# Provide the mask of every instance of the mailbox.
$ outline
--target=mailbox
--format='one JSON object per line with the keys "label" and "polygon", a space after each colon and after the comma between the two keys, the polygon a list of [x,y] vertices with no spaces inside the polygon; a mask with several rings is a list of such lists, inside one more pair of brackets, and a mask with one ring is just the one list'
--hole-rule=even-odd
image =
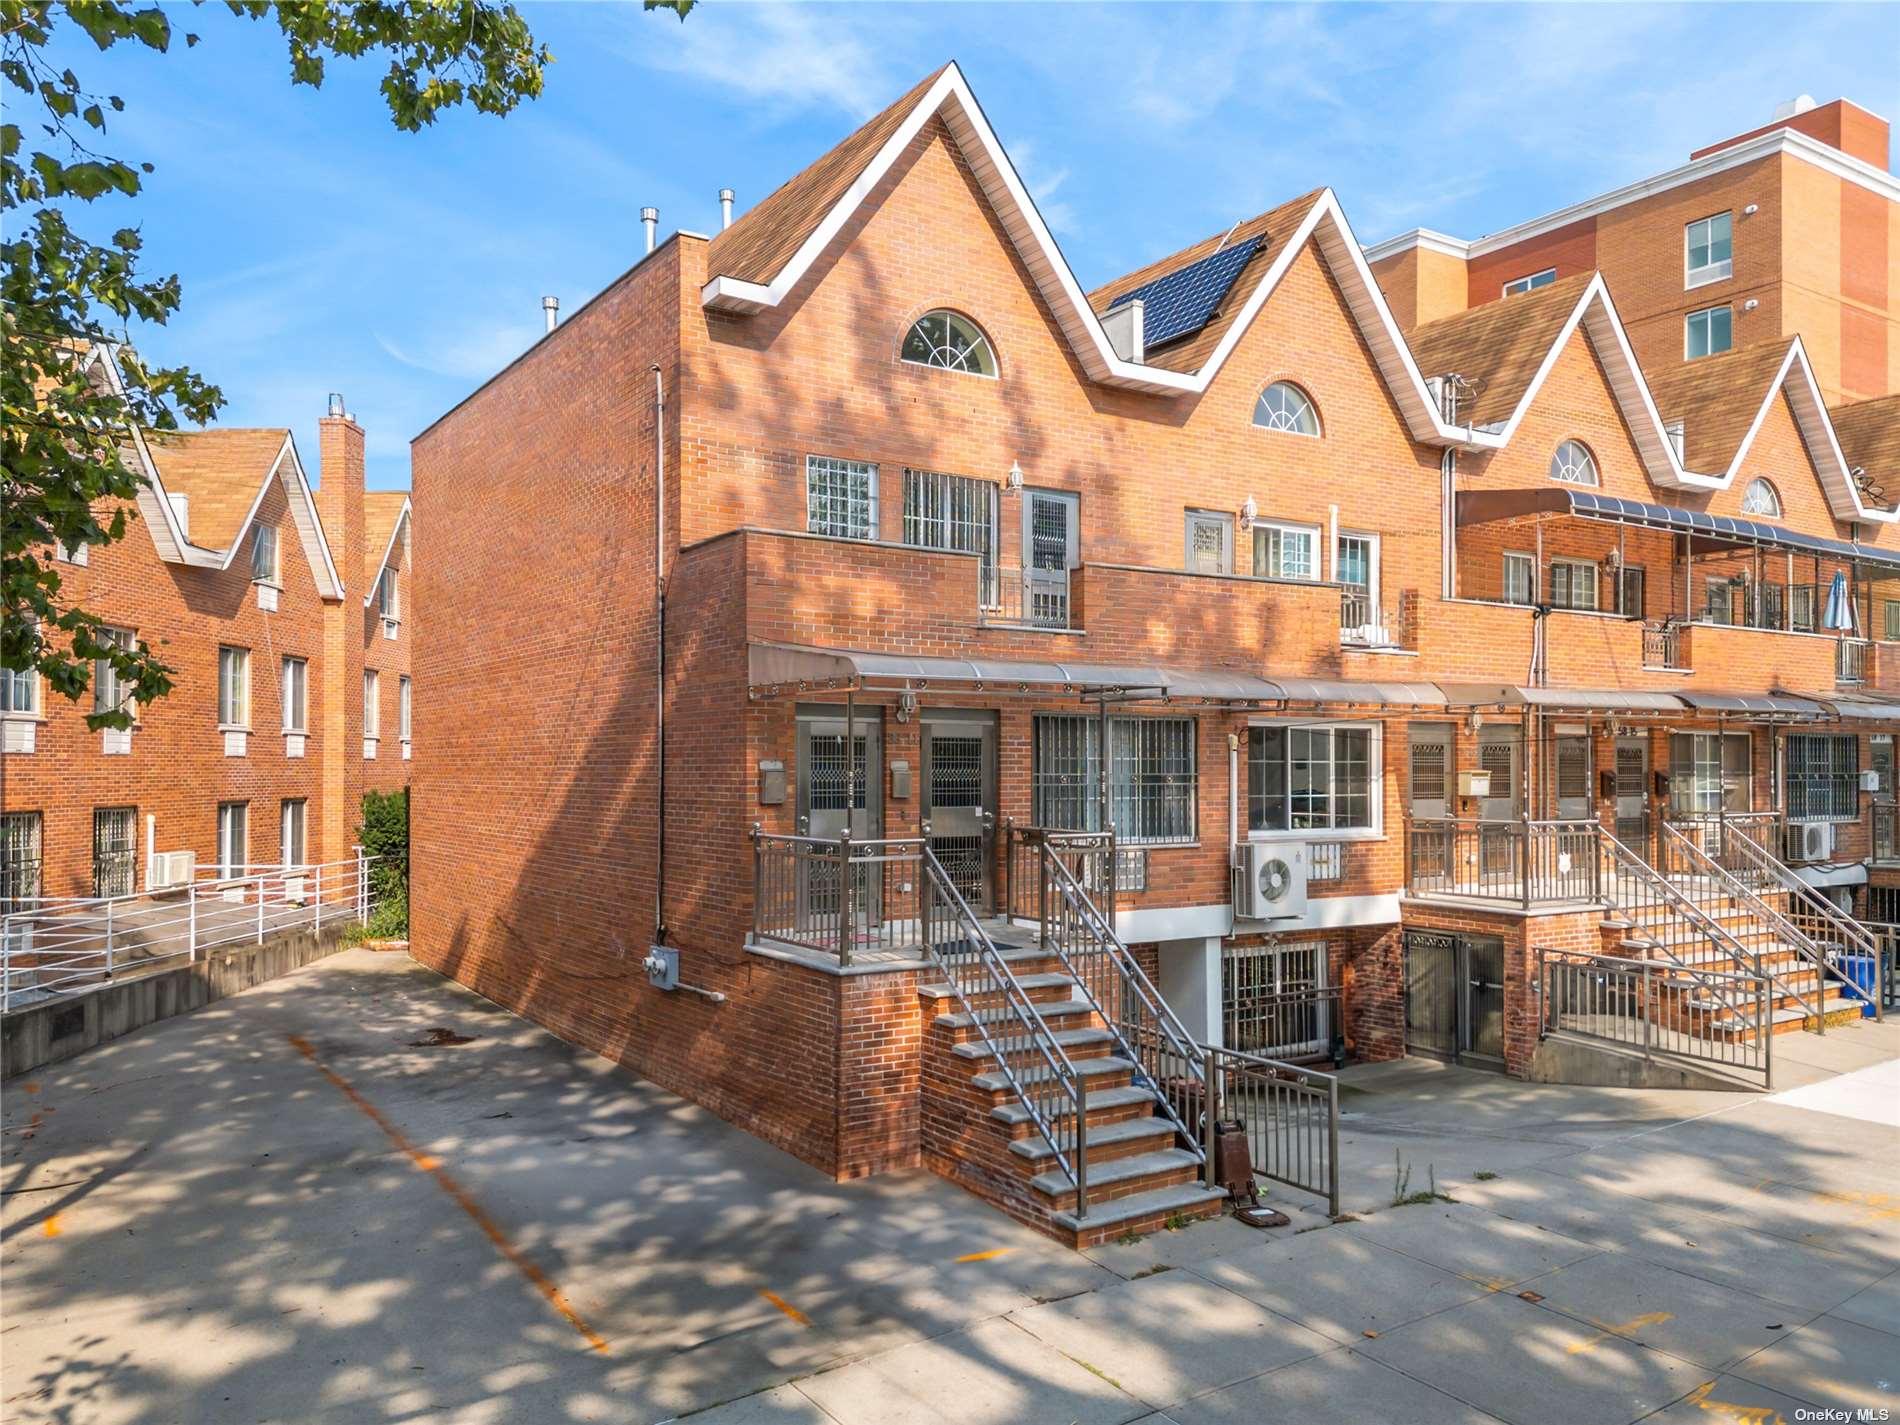
{"label": "mailbox", "polygon": [[758,798],[761,805],[779,805],[785,803],[787,788],[785,765],[781,760],[761,760],[758,764]]}
{"label": "mailbox", "polygon": [[1489,798],[1492,794],[1492,773],[1488,770],[1467,770],[1459,773],[1459,795],[1464,798]]}
{"label": "mailbox", "polygon": [[910,763],[903,759],[894,759],[889,763],[890,794],[891,800],[908,800],[912,794],[912,773]]}

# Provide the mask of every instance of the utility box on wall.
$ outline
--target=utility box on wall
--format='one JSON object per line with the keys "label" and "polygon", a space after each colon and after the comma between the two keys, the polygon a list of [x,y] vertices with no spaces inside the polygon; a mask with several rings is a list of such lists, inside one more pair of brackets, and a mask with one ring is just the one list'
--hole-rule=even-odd
{"label": "utility box on wall", "polygon": [[785,803],[787,790],[786,772],[783,761],[766,759],[758,762],[758,799],[761,805],[779,805]]}
{"label": "utility box on wall", "polygon": [[908,800],[912,794],[912,772],[908,760],[897,759],[891,761],[889,766],[890,786],[890,796],[892,800]]}

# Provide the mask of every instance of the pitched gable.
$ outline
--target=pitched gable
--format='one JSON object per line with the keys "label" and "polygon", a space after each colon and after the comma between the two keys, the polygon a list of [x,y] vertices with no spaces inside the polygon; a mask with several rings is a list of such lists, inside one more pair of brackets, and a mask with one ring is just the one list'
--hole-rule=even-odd
{"label": "pitched gable", "polygon": [[1456,373],[1473,386],[1458,404],[1459,420],[1475,426],[1501,425],[1515,415],[1592,282],[1592,274],[1580,274],[1528,293],[1494,302],[1413,329],[1408,338],[1420,370],[1430,378]]}

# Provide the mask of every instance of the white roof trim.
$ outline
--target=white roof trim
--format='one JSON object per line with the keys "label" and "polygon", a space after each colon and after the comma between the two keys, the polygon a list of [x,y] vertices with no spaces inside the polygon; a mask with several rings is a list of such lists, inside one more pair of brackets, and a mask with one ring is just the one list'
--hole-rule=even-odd
{"label": "white roof trim", "polygon": [[1415,229],[1380,242],[1367,251],[1375,262],[1417,245],[1457,256],[1477,258],[1637,201],[1777,154],[1788,154],[1900,204],[1900,178],[1799,131],[1782,127],[1667,171],[1468,242],[1424,229]]}
{"label": "white roof trim", "polygon": [[374,574],[369,578],[363,604],[365,608],[370,607],[374,601],[378,584],[395,550],[398,538],[402,535],[411,517],[412,509],[411,497],[406,496]]}
{"label": "white roof trim", "polygon": [[322,598],[342,599],[344,589],[315,509],[314,496],[309,486],[291,435],[287,431],[285,438],[229,548],[223,551],[218,568],[229,569],[243,546],[267,492],[274,480],[282,480],[293,520]]}

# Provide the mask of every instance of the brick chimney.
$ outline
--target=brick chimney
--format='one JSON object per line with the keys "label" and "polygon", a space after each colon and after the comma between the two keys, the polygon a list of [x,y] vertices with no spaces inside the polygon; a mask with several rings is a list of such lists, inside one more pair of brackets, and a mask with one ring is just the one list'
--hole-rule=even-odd
{"label": "brick chimney", "polygon": [[316,504],[343,588],[342,600],[325,604],[320,715],[323,795],[319,829],[322,860],[333,861],[348,858],[361,819],[364,638],[362,602],[366,594],[364,500],[365,478],[365,433],[345,409],[340,395],[332,395],[319,428],[320,473]]}

